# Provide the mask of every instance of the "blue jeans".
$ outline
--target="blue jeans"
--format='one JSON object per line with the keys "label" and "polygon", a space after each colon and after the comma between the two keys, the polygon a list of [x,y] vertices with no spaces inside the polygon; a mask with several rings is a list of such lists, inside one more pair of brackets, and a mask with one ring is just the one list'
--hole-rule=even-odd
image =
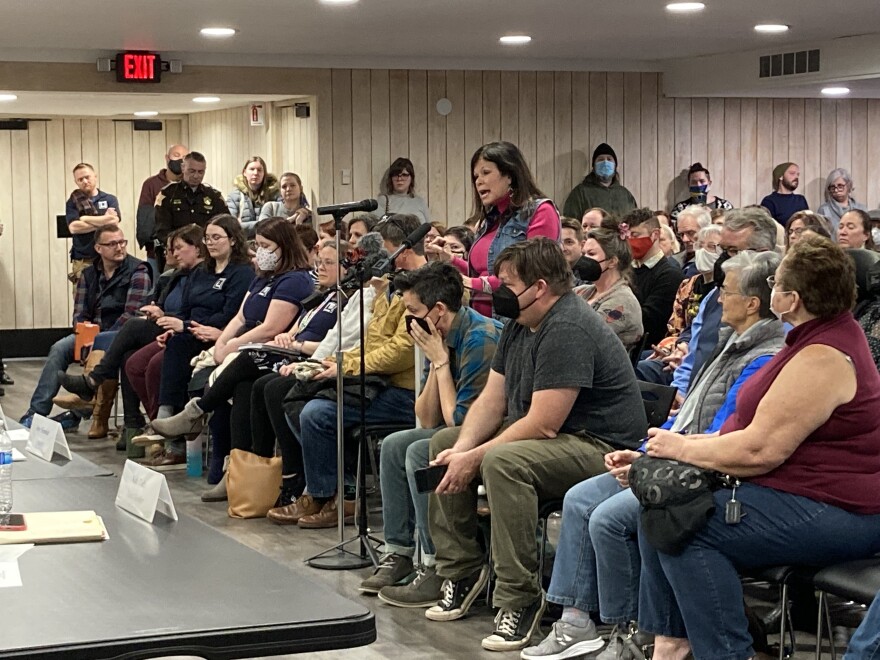
{"label": "blue jeans", "polygon": [[[36,387],[31,398],[29,408],[40,415],[46,416],[51,412],[53,404],[52,400],[57,394],[60,388],[57,372],[66,370],[74,361],[75,335],[71,334],[55,342],[51,347]],[[94,345],[96,349],[104,350],[104,347],[109,346],[106,335],[110,334],[115,336],[115,333],[99,333],[95,339]],[[73,411],[76,415],[79,411]]]}
{"label": "blue jeans", "polygon": [[[333,497],[337,490],[337,450],[336,427],[337,404],[335,400],[319,399],[308,401],[300,414],[300,433],[298,438],[302,447],[306,480],[308,493],[314,497],[323,498]],[[398,423],[415,425],[414,404],[414,391],[405,388],[388,387],[377,395],[365,409],[366,424]],[[360,417],[359,405],[344,405],[343,410],[344,428],[349,429],[358,425]]]}
{"label": "blue jeans", "polygon": [[414,470],[428,466],[430,439],[438,429],[412,429],[391,434],[384,439],[381,446],[380,460],[381,490],[382,496],[385,544],[388,552],[411,557],[415,555],[414,532],[418,531],[424,565],[429,566],[434,564],[435,551],[428,527],[428,494],[419,493],[415,485]]}
{"label": "blue jeans", "polygon": [[664,371],[664,364],[659,360],[653,360],[643,359],[638,362],[636,369],[636,376],[638,380],[664,385],[671,385],[673,378],[673,371]]}
{"label": "blue jeans", "polygon": [[586,612],[598,612],[605,623],[625,623],[638,619],[638,603],[640,560],[636,535],[639,510],[638,501],[629,489],[623,489],[611,474],[602,474],[573,486],[566,494],[563,503],[562,525],[547,600],[568,607],[573,607]]}
{"label": "blue jeans", "polygon": [[864,619],[851,639],[843,660],[880,660],[880,593],[875,598]]}
{"label": "blue jeans", "polygon": [[744,516],[739,524],[729,525],[724,522],[725,503],[730,500],[730,490],[722,489],[714,493],[716,510],[705,526],[679,556],[673,556],[657,552],[641,533],[639,539],[642,558],[639,619],[642,629],[656,634],[688,639],[696,659],[745,660],[753,655],[747,621],[742,605],[742,587],[737,570],[787,564],[821,566],[869,557],[880,551],[880,515],[859,515],[807,498],[747,483],[736,490]]}

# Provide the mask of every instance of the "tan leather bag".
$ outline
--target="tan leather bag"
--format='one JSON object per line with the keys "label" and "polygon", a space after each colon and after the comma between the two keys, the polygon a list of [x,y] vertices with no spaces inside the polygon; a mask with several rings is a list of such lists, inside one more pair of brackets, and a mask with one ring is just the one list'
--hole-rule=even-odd
{"label": "tan leather bag", "polygon": [[265,517],[269,509],[273,507],[278,499],[282,480],[282,463],[280,457],[267,458],[239,449],[232,449],[227,472],[228,516],[234,518],[258,518]]}

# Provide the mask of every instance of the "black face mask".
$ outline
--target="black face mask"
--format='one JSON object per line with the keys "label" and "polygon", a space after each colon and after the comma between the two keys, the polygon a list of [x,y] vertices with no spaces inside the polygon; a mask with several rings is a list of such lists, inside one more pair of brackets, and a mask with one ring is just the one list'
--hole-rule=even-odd
{"label": "black face mask", "polygon": [[573,271],[581,281],[591,283],[597,281],[601,276],[604,271],[601,266],[601,262],[590,257],[582,256],[575,263],[572,268]]}
{"label": "black face mask", "polygon": [[492,295],[492,299],[493,309],[496,314],[514,320],[520,316],[521,312],[526,310],[535,302],[534,300],[526,306],[521,308],[519,302],[519,296],[537,284],[534,283],[528,287],[519,295],[515,294],[510,288],[505,285],[500,286]]}
{"label": "black face mask", "polygon": [[409,314],[405,315],[405,322],[408,333],[412,334],[412,325],[417,324],[427,334],[432,334],[426,318],[430,310],[424,317],[420,317]]}
{"label": "black face mask", "polygon": [[718,258],[715,263],[713,273],[713,278],[715,286],[719,288],[724,284],[725,274],[722,268],[722,264],[731,258],[727,251],[724,251]]}
{"label": "black face mask", "polygon": [[178,159],[174,160],[168,160],[168,170],[179,177],[182,173],[182,169],[183,159]]}

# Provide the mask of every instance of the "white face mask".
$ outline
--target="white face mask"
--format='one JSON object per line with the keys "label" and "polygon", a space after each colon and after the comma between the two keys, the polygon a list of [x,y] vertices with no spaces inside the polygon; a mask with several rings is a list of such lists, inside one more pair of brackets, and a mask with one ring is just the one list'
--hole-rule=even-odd
{"label": "white face mask", "polygon": [[696,251],[694,260],[698,271],[701,273],[710,273],[714,271],[714,266],[720,255],[703,248],[701,248]]}
{"label": "white face mask", "polygon": [[771,296],[770,311],[781,321],[783,321],[783,316],[794,310],[790,309],[783,312],[778,311],[774,309],[773,305],[773,301],[778,293],[792,293],[785,291],[778,291],[775,287],[771,291]]}
{"label": "white face mask", "polygon": [[874,227],[876,228],[872,228],[871,233],[872,238],[875,244],[876,245],[880,245],[880,228]]}
{"label": "white face mask", "polygon": [[257,247],[256,252],[256,262],[259,269],[265,272],[269,272],[274,271],[277,266],[279,259],[276,251],[272,251],[264,247]]}

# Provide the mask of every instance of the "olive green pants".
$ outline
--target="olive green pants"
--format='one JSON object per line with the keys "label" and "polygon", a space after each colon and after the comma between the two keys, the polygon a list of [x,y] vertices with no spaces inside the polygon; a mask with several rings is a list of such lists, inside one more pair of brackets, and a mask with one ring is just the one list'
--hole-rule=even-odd
{"label": "olive green pants", "polygon": [[[604,455],[614,448],[593,437],[560,434],[554,439],[524,440],[505,444],[487,451],[480,468],[481,477],[487,491],[491,514],[491,555],[496,577],[493,605],[497,607],[516,609],[532,603],[540,596],[542,588],[538,568],[538,553],[535,535],[538,523],[539,502],[563,497],[570,487],[588,478],[605,472]],[[477,499],[477,479],[466,491],[455,495],[429,495],[429,519],[431,535],[435,544],[437,572],[443,578],[458,580],[479,570],[486,561],[478,540]],[[433,436],[430,445],[431,458],[454,445],[461,429],[457,427],[442,430]]]}

